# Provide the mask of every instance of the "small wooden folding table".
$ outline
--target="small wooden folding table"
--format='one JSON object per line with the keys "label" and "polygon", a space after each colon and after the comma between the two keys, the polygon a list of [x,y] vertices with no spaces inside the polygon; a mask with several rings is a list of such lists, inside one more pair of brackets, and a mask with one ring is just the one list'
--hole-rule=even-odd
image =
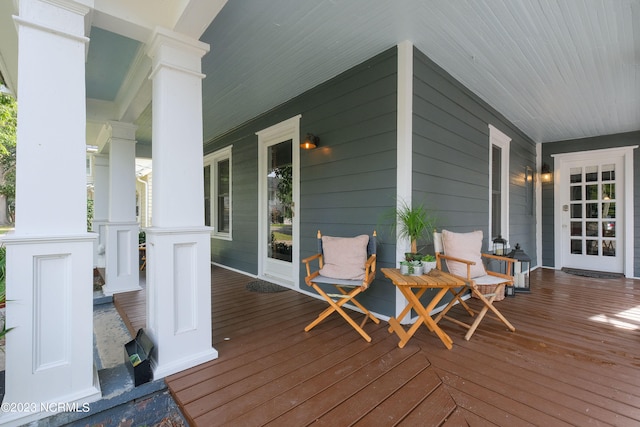
{"label": "small wooden folding table", "polygon": [[[389,319],[389,332],[395,332],[400,338],[399,347],[402,349],[423,323],[433,332],[437,335],[447,348],[451,350],[453,341],[437,324],[431,317],[430,312],[435,308],[446,293],[450,290],[455,294],[454,289],[465,285],[464,281],[450,274],[434,269],[427,273],[420,276],[414,276],[402,275],[399,269],[389,268],[382,268],[381,272],[398,288],[409,302],[397,318],[393,317]],[[416,321],[406,332],[397,319],[403,319],[412,308],[419,315]],[[423,294],[430,289],[438,289],[437,293],[425,308],[420,299]]]}

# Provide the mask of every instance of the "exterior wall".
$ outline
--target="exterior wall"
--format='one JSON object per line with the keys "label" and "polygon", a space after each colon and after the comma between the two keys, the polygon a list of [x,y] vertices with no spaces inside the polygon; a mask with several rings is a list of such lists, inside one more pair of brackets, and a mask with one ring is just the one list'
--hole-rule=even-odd
{"label": "exterior wall", "polygon": [[437,218],[437,228],[461,232],[482,230],[484,235],[483,249],[488,248],[489,204],[489,124],[493,125],[512,139],[510,146],[509,207],[509,243],[513,248],[517,242],[532,259],[532,266],[539,264],[536,260],[535,225],[535,198],[532,193],[527,194],[525,182],[525,167],[536,170],[536,144],[499,113],[467,89],[418,50],[414,48],[413,155],[413,201],[433,210]]}
{"label": "exterior wall", "polygon": [[[389,231],[390,219],[386,216],[396,205],[397,49],[393,48],[270,111],[238,128],[205,144],[205,155],[232,144],[233,202],[233,241],[212,239],[212,261],[251,274],[257,274],[258,256],[257,245],[258,221],[256,209],[258,176],[256,132],[301,113],[301,136],[309,131],[320,137],[319,149],[300,152],[300,207],[301,259],[316,251],[316,232],[319,228],[324,234],[346,236],[369,233],[374,229],[378,230],[378,268],[395,266],[395,238]],[[486,237],[489,221],[489,123],[512,138],[510,153],[510,244],[520,243],[524,251],[535,259],[535,199],[527,196],[524,178],[526,165],[535,170],[536,154],[535,144],[502,116],[445,72],[418,50],[414,49],[413,147],[413,200],[433,209],[439,218],[438,227],[461,231],[483,230]],[[386,279],[379,277],[361,299],[368,308],[383,315],[394,315],[395,290]],[[303,281],[304,271],[301,267],[300,288],[310,290]]]}
{"label": "exterior wall", "polygon": [[[320,137],[319,148],[311,151],[302,151],[300,157],[300,206],[296,209],[300,216],[301,258],[311,255],[316,251],[316,233],[319,228],[325,235],[348,236],[370,233],[379,226],[380,218],[395,205],[396,112],[397,48],[392,48],[220,137],[205,144],[205,155],[233,144],[232,162],[233,184],[233,241],[212,239],[212,261],[252,274],[257,274],[258,257],[257,244],[258,222],[256,206],[258,196],[257,131],[301,113],[301,136],[310,132]],[[384,278],[379,278],[360,300],[369,308],[379,313],[389,314],[393,313],[394,289]],[[378,249],[378,268],[395,265],[395,242],[380,239]],[[305,290],[312,290],[303,283],[304,268],[301,268],[300,287]]]}
{"label": "exterior wall", "polygon": [[[547,163],[552,171],[554,170],[554,160],[551,156],[555,154],[621,147],[640,144],[640,131],[588,138],[542,144],[542,164]],[[542,191],[542,262],[544,266],[555,267],[554,236],[554,203],[553,182],[543,186]],[[637,172],[640,167],[640,149],[635,149],[634,154],[634,233],[637,237],[640,232],[640,176]],[[634,277],[640,277],[640,241],[635,238],[634,243],[635,258],[634,263]]]}

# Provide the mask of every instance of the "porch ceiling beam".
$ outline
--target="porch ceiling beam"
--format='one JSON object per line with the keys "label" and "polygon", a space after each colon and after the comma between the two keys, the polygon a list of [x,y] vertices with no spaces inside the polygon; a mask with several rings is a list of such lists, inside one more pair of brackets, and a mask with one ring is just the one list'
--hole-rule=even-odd
{"label": "porch ceiling beam", "polygon": [[198,40],[227,2],[227,0],[193,0],[188,2],[181,15],[176,22],[174,31],[187,35]]}

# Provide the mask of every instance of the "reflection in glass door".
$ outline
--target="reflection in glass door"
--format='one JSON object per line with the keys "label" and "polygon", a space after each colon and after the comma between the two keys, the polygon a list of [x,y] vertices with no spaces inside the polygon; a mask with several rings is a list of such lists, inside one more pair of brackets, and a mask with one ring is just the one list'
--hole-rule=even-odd
{"label": "reflection in glass door", "polygon": [[267,147],[267,154],[267,207],[266,212],[268,216],[267,221],[267,254],[269,258],[288,262],[292,262],[293,246],[293,187],[292,174],[293,170],[292,161],[292,140]]}

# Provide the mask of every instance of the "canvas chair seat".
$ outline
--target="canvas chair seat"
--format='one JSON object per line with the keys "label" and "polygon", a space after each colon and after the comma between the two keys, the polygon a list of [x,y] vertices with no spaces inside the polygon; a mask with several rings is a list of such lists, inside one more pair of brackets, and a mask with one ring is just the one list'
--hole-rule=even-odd
{"label": "canvas chair seat", "polygon": [[362,286],[362,280],[351,280],[339,279],[318,275],[313,280],[314,282],[327,284],[338,285],[345,287],[357,287]]}
{"label": "canvas chair seat", "polygon": [[[471,233],[452,233],[445,230],[443,233],[434,232],[434,247],[436,254],[436,268],[440,270],[447,269],[449,273],[465,281],[465,286],[456,291],[452,290],[453,298],[435,320],[437,324],[443,318],[468,329],[464,339],[469,340],[488,312],[490,312],[511,331],[515,332],[515,327],[506,319],[494,305],[494,302],[504,299],[505,285],[513,286],[513,279],[511,272],[514,259],[506,257],[481,253],[482,237],[482,232],[478,231]],[[456,304],[461,304],[464,308],[475,320],[470,324],[448,315],[449,310]],[[485,269],[483,259],[489,259],[505,263],[505,273],[496,272]],[[467,292],[471,292],[471,296],[481,301],[483,307],[479,310],[472,309],[462,298]]]}
{"label": "canvas chair seat", "polygon": [[[356,300],[356,296],[368,289],[375,277],[376,267],[376,235],[375,230],[371,237],[364,235],[351,238],[324,236],[318,231],[317,235],[318,243],[318,253],[302,260],[306,267],[306,273],[305,282],[310,286],[329,304],[328,308],[321,312],[315,320],[305,327],[305,332],[309,331],[335,312],[345,319],[366,341],[371,342],[371,337],[362,329],[368,318],[377,323],[381,322],[372,313]],[[364,313],[364,318],[360,325],[356,323],[343,307],[348,302]],[[321,285],[334,287],[339,293],[328,293]],[[317,260],[318,269],[312,272],[312,263]]]}

